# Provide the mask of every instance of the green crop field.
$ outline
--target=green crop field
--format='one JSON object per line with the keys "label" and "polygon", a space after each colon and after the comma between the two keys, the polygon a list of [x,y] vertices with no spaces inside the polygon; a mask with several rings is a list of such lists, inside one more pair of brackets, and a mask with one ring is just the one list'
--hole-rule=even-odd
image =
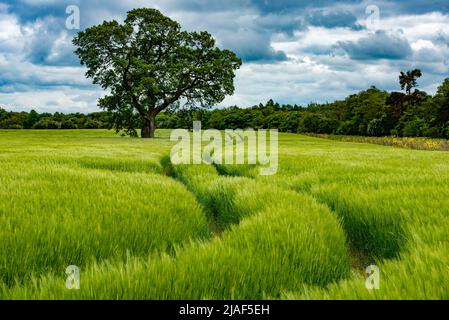
{"label": "green crop field", "polygon": [[[253,166],[172,165],[169,156],[173,143],[169,140],[170,131],[157,131],[157,139],[134,139],[120,136],[105,130],[0,130],[0,299],[449,299],[449,152],[412,150],[378,145],[328,140],[292,134],[279,134],[279,172],[272,176],[259,176]],[[80,266],[80,290],[66,289],[66,267],[70,265]],[[380,271],[379,289],[367,290],[365,267],[376,264]]]}

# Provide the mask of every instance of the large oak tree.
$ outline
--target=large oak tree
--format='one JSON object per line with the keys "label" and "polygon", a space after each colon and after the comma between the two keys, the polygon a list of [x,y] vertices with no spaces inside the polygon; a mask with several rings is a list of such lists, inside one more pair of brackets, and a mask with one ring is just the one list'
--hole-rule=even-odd
{"label": "large oak tree", "polygon": [[226,95],[233,94],[235,71],[240,67],[242,62],[233,52],[217,48],[213,38],[208,32],[190,32],[182,31],[180,25],[155,9],[143,8],[129,11],[123,25],[115,21],[107,21],[78,33],[73,42],[76,48],[75,53],[79,56],[81,63],[87,67],[86,75],[109,93],[99,100],[99,106],[113,114],[113,125],[116,130],[124,129],[129,133],[136,133],[136,123],[142,123],[142,138],[154,137],[156,115],[175,103],[181,103],[191,106],[209,107],[222,101]]}

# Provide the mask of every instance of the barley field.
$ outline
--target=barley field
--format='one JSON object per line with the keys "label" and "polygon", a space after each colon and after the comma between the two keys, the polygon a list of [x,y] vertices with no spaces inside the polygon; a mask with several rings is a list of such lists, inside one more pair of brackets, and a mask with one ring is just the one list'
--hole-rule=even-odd
{"label": "barley field", "polygon": [[[172,146],[169,130],[157,131],[157,139],[134,139],[120,136],[105,130],[0,130],[0,299],[449,299],[449,152],[413,150],[380,145],[328,140],[292,134],[279,134],[279,172],[272,176],[259,176],[254,166],[196,165],[174,166],[169,157]],[[66,289],[66,267],[70,265],[80,266],[80,290]],[[374,264],[380,269],[379,290],[366,289],[366,267]]]}

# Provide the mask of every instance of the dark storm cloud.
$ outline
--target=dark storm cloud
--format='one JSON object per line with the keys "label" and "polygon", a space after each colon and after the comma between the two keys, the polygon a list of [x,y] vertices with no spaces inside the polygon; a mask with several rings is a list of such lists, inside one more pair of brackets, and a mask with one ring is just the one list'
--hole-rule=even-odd
{"label": "dark storm cloud", "polygon": [[331,11],[317,10],[319,11],[314,11],[307,15],[306,16],[305,20],[308,25],[317,26],[321,26],[327,28],[347,27],[351,28],[355,30],[359,30],[363,28],[357,23],[357,17],[351,13],[346,11]]}
{"label": "dark storm cloud", "polygon": [[395,14],[400,13],[420,14],[432,12],[436,12],[449,13],[449,1],[445,0],[414,0],[410,1],[394,1],[398,8]]}
{"label": "dark storm cloud", "polygon": [[270,47],[266,46],[262,47],[254,46],[255,47],[246,48],[246,50],[238,49],[237,53],[244,61],[249,62],[272,63],[284,61],[288,60],[286,53],[282,51],[277,51]]}
{"label": "dark storm cloud", "polygon": [[397,34],[389,34],[384,31],[378,31],[366,37],[362,38],[355,42],[351,41],[339,42],[340,47],[345,50],[352,59],[359,60],[384,59],[397,60],[408,57],[413,52],[409,43],[404,37]]}
{"label": "dark storm cloud", "polygon": [[244,62],[265,63],[273,63],[287,60],[287,55],[282,51],[276,51],[271,45],[271,33],[262,29],[253,26],[250,28],[236,28],[233,33],[231,30],[217,30],[216,32],[212,32],[219,40],[219,45],[222,47],[232,49]]}
{"label": "dark storm cloud", "polygon": [[271,14],[267,14],[257,18],[255,25],[258,29],[273,33],[282,33],[288,36],[292,37],[295,31],[301,31],[306,29],[307,27],[304,22],[303,18],[296,15],[285,15]]}
{"label": "dark storm cloud", "polygon": [[55,17],[60,16],[65,13],[66,7],[70,4],[79,5],[83,1],[75,0],[44,1],[22,0],[2,0],[1,3],[7,4],[9,8],[9,12],[16,14],[20,21],[23,23],[34,21],[37,19],[49,16],[53,16]]}
{"label": "dark storm cloud", "polygon": [[[61,38],[61,32],[66,31],[64,25],[66,16],[65,10],[68,5],[78,5],[81,11],[81,27],[85,28],[102,21],[124,16],[127,11],[133,8],[143,6],[160,8],[166,14],[173,12],[193,12],[206,24],[213,25],[206,28],[214,35],[219,34],[223,39],[218,39],[222,45],[237,52],[245,62],[269,62],[284,61],[288,58],[285,53],[271,48],[271,39],[273,34],[282,33],[292,38],[296,31],[304,30],[309,25],[322,25],[329,28],[341,26],[355,26],[354,16],[347,12],[315,13],[307,19],[303,16],[306,8],[315,8],[337,3],[334,1],[321,0],[317,1],[280,0],[276,1],[256,0],[189,0],[139,1],[135,0],[113,1],[100,0],[94,1],[72,0],[6,0],[10,12],[18,16],[22,24],[31,23],[39,20],[52,22],[45,26],[41,26],[28,42],[28,57],[31,62],[49,65],[77,65],[77,61],[70,43],[66,43],[66,48],[57,48],[60,52],[52,56],[55,41]],[[233,12],[236,16],[247,13],[257,15],[255,19],[240,27],[252,30],[252,32],[243,32],[249,37],[247,41],[240,41],[240,36],[236,36],[233,27],[234,21],[230,19],[222,23],[230,26],[223,29],[231,31],[228,36],[221,30],[214,30],[214,21],[210,21],[209,15],[214,12],[214,18],[221,12]],[[341,3],[352,3],[356,1],[348,0]],[[238,39],[231,41],[227,40],[234,36]],[[181,13],[180,22],[185,26]]]}
{"label": "dark storm cloud", "polygon": [[275,12],[280,13],[291,13],[292,11],[297,12],[309,8],[318,8],[322,7],[331,6],[340,3],[348,3],[348,4],[361,2],[358,0],[334,1],[330,0],[316,0],[312,1],[306,0],[279,0],[275,1],[259,0],[252,0],[251,2],[253,6],[257,7],[262,13],[271,13]]}
{"label": "dark storm cloud", "polygon": [[79,65],[79,61],[74,54],[74,48],[71,41],[75,33],[64,28],[65,23],[65,19],[50,17],[46,17],[34,26],[34,30],[32,36],[27,39],[24,49],[25,52],[29,61],[35,64],[54,66],[75,66]]}

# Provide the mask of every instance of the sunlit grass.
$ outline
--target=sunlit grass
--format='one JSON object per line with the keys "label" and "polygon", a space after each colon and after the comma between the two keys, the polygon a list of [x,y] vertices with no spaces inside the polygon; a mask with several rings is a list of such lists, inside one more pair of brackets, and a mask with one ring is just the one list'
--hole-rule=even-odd
{"label": "sunlit grass", "polygon": [[[167,156],[173,144],[169,139],[169,131],[158,131],[158,139],[148,140],[124,138],[104,130],[68,131],[0,131],[0,298],[72,299],[77,298],[138,299],[272,298],[305,299],[447,299],[449,290],[449,246],[447,232],[449,225],[449,153],[409,150],[371,144],[340,142],[290,134],[280,134],[279,173],[273,176],[259,176],[257,166],[201,165],[172,166]],[[380,290],[370,291],[365,288],[364,268],[367,263],[376,263],[381,269]],[[65,288],[65,267],[71,264],[79,265],[82,271],[81,290],[72,291]]]}
{"label": "sunlit grass", "polygon": [[289,155],[282,158],[280,175],[263,182],[271,181],[281,187],[311,194],[334,210],[342,219],[343,226],[354,250],[363,251],[371,257],[371,261],[379,266],[381,273],[380,290],[368,291],[365,286],[365,275],[346,280],[340,283],[331,285],[328,289],[316,288],[304,289],[301,293],[286,295],[287,298],[326,299],[425,299],[446,298],[449,291],[448,273],[449,267],[448,253],[449,243],[447,232],[449,224],[449,153],[439,152],[417,151],[365,144],[328,141],[297,137],[297,146],[290,145],[289,150],[296,150],[297,157]]}
{"label": "sunlit grass", "polygon": [[285,192],[283,200],[289,200],[288,204],[280,203],[272,205],[224,233],[222,237],[206,242],[196,242],[187,247],[178,250],[175,257],[164,256],[159,258],[135,259],[110,266],[93,266],[83,273],[82,288],[78,291],[68,291],[58,277],[46,277],[40,282],[3,292],[4,297],[15,298],[28,297],[42,299],[68,298],[111,299],[254,299],[272,296],[279,297],[283,292],[300,288],[307,284],[323,286],[347,277],[349,273],[349,263],[347,250],[345,244],[345,237],[336,220],[328,210],[308,197]]}
{"label": "sunlit grass", "polygon": [[[26,281],[30,275],[61,270],[71,264],[84,266],[93,260],[124,258],[128,255],[138,256],[161,252],[172,252],[175,244],[181,244],[191,238],[208,238],[210,234],[204,214],[192,195],[180,184],[155,172],[159,163],[150,155],[145,161],[140,152],[136,160],[111,158],[109,162],[104,157],[82,156],[76,151],[71,158],[63,154],[64,148],[55,146],[48,142],[41,142],[45,147],[57,149],[46,156],[11,152],[14,150],[8,141],[2,140],[2,151],[10,152],[10,156],[0,158],[0,226],[0,279],[7,284]],[[25,148],[33,147],[30,142]]]}

